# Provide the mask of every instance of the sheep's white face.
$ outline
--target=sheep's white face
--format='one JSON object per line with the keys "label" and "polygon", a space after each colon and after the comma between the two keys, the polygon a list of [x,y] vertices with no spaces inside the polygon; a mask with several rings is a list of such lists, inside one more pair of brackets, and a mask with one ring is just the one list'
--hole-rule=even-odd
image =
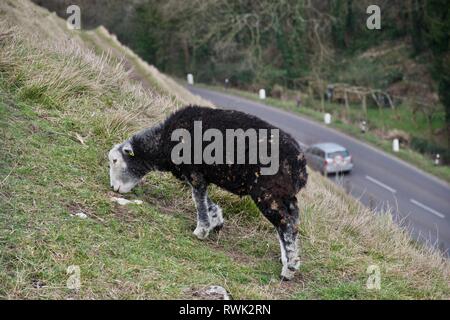
{"label": "sheep's white face", "polygon": [[126,142],[127,143],[115,145],[110,151],[108,155],[109,160],[110,172],[110,184],[115,192],[124,193],[131,191],[134,186],[141,180],[132,175],[128,167],[127,161],[124,158],[124,156],[133,156],[133,151],[130,144]]}

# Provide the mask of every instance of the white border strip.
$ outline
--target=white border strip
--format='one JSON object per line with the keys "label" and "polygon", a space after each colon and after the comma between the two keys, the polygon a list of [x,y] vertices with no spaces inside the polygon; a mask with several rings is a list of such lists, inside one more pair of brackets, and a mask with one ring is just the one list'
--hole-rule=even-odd
{"label": "white border strip", "polygon": [[425,205],[414,199],[410,199],[410,202],[423,209],[435,215],[440,218],[444,219],[446,217],[443,214]]}
{"label": "white border strip", "polygon": [[397,191],[391,187],[370,176],[366,175],[366,179],[380,186],[393,193],[396,193]]}

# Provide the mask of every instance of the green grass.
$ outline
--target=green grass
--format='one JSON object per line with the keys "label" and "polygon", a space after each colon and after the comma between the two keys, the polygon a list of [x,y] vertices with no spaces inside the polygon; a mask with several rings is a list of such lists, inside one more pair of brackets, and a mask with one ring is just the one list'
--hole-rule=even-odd
{"label": "green grass", "polygon": [[[192,234],[195,224],[195,210],[188,188],[168,174],[153,172],[126,198],[144,200],[143,205],[120,206],[110,201],[111,196],[118,196],[110,191],[106,154],[113,144],[123,140],[138,129],[161,121],[166,114],[177,107],[171,98],[150,89],[144,92],[115,61],[101,58],[85,48],[82,41],[73,47],[55,40],[33,37],[48,29],[47,12],[24,0],[13,2],[18,9],[14,11],[9,3],[0,3],[0,17],[18,29],[2,41],[0,53],[0,209],[0,298],[19,299],[137,299],[141,298],[158,299],[193,298],[192,291],[208,285],[220,285],[226,288],[235,299],[434,299],[450,297],[448,283],[450,268],[447,261],[437,252],[412,243],[410,237],[393,223],[388,213],[377,215],[362,207],[341,189],[312,171],[307,188],[299,195],[301,212],[300,236],[302,265],[298,275],[291,283],[280,282],[279,248],[274,228],[263,219],[250,199],[237,197],[213,187],[209,190],[212,198],[223,207],[226,223],[223,231],[211,235],[207,241],[199,241]],[[378,264],[382,275],[381,290],[366,289],[367,266]],[[80,266],[81,286],[79,290],[69,289],[67,269],[73,265]],[[72,215],[81,211],[88,215],[85,220]],[[0,24],[0,35],[8,30],[8,25]],[[64,24],[57,21],[50,26],[60,25],[64,34]]]}
{"label": "green grass", "polygon": [[[214,283],[223,284],[225,278],[229,288],[239,297],[241,292],[234,287],[254,282],[259,278],[273,280],[279,271],[277,258],[271,262],[261,261],[269,246],[269,241],[228,241],[224,244],[212,242],[213,248],[198,241],[190,234],[195,224],[192,205],[186,213],[184,204],[180,209],[172,208],[175,202],[189,197],[189,190],[169,177],[155,174],[148,176],[145,188],[138,188],[135,196],[145,200],[147,204],[143,206],[120,207],[109,202],[108,173],[105,158],[109,145],[98,136],[94,136],[84,146],[70,137],[69,133],[72,128],[82,128],[88,124],[70,119],[62,119],[54,125],[40,118],[31,105],[12,99],[9,106],[3,100],[0,104],[1,114],[7,116],[1,127],[3,142],[0,175],[3,179],[1,191],[1,242],[5,246],[0,255],[0,266],[2,270],[0,296],[7,297],[33,297],[48,298],[74,295],[78,297],[94,297],[100,293],[105,297],[116,298],[128,298],[140,296],[150,298],[172,298],[183,297],[183,289]],[[70,265],[80,265],[83,285],[88,290],[74,293],[64,287],[67,279],[66,268]],[[251,246],[252,250],[245,255],[250,261],[253,250],[255,268],[237,261]],[[90,218],[84,220],[70,216],[78,211],[84,211]],[[44,288],[33,288],[33,283],[42,283]],[[269,248],[273,255],[278,251],[273,245]],[[231,248],[236,256],[236,260],[228,254]],[[255,292],[246,297],[261,297]],[[120,286],[126,286],[127,290],[120,290]],[[248,208],[244,201],[243,208]]]}
{"label": "green grass", "polygon": [[[426,120],[423,114],[417,114],[415,122],[408,107],[403,105],[394,110],[388,109],[384,109],[381,113],[378,109],[368,108],[367,116],[371,129],[363,135],[358,128],[359,119],[363,118],[361,109],[357,106],[351,106],[351,111],[347,116],[350,121],[342,121],[345,110],[344,106],[332,103],[325,103],[325,107],[324,111],[332,114],[332,127],[381,149],[386,152],[395,156],[445,181],[450,182],[450,166],[436,166],[432,159],[409,148],[403,146],[398,153],[392,152],[392,141],[383,139],[378,135],[374,133],[373,129],[378,130],[382,129],[387,130],[398,129],[411,135],[430,138],[430,130]],[[268,97],[264,102],[268,105],[305,116],[318,122],[323,122],[323,117],[324,113],[318,110],[320,102],[308,99],[301,108],[297,108],[295,101],[287,101]],[[253,93],[236,89],[226,89],[222,87],[203,84],[196,85],[214,90],[231,93],[248,99],[260,102],[261,101],[257,95]],[[443,127],[443,111],[434,117],[432,127],[435,131]],[[434,142],[441,145],[445,142],[439,140]]]}

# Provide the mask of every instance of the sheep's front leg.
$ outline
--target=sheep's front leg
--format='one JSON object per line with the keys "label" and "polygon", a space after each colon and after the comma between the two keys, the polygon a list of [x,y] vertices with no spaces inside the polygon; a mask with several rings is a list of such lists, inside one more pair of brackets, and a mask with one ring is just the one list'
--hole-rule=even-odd
{"label": "sheep's front leg", "polygon": [[211,228],[215,230],[221,230],[223,226],[224,222],[222,211],[221,207],[215,203],[208,197],[207,198],[208,209],[209,215]]}
{"label": "sheep's front leg", "polygon": [[207,193],[207,189],[206,185],[202,185],[198,186],[192,187],[192,196],[197,208],[197,226],[193,233],[197,238],[201,239],[205,239],[208,235],[211,229],[210,219],[208,209]]}

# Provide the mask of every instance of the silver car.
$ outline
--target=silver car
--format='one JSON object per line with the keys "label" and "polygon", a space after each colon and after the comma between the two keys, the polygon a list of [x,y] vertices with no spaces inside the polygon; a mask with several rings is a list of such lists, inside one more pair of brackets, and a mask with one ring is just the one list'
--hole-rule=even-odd
{"label": "silver car", "polygon": [[335,143],[320,143],[311,146],[305,151],[305,155],[307,160],[307,164],[313,169],[321,172],[322,174],[327,175],[331,173],[350,172],[353,168],[353,163],[352,158],[347,149],[342,146]]}

